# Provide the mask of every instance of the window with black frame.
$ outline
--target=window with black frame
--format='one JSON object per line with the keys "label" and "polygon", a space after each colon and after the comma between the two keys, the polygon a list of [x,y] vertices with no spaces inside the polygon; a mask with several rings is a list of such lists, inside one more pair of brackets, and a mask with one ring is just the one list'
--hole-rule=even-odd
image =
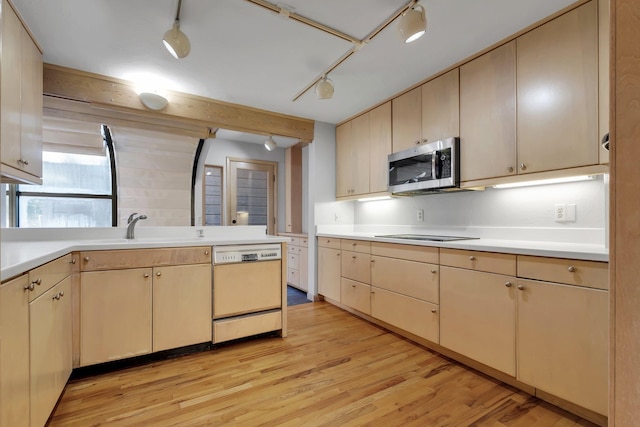
{"label": "window with black frame", "polygon": [[14,198],[15,226],[22,227],[111,227],[117,224],[115,165],[113,155],[113,147],[108,129],[104,125],[102,130],[103,142],[102,147],[94,147],[45,144],[43,151],[43,185],[18,185],[7,192]]}

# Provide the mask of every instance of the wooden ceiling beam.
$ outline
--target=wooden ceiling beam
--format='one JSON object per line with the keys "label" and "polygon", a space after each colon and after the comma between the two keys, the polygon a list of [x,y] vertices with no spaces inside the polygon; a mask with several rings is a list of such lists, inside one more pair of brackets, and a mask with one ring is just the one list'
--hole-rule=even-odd
{"label": "wooden ceiling beam", "polygon": [[137,121],[145,122],[152,119],[171,123],[180,122],[198,127],[219,128],[265,135],[278,135],[295,138],[307,142],[313,141],[314,124],[313,120],[286,115],[183,93],[168,91],[169,104],[162,111],[153,111],[146,108],[139,99],[131,82],[45,63],[43,93],[46,95],[88,103],[94,108],[134,115]]}

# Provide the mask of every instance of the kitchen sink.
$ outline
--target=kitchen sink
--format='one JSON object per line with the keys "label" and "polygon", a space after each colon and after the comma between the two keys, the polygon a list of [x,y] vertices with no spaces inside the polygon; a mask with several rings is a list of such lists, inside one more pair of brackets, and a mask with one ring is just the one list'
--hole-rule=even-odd
{"label": "kitchen sink", "polygon": [[373,237],[400,239],[412,240],[431,241],[437,241],[443,242],[463,240],[479,239],[475,237],[453,236],[434,235],[418,234],[394,234],[390,235],[377,235]]}

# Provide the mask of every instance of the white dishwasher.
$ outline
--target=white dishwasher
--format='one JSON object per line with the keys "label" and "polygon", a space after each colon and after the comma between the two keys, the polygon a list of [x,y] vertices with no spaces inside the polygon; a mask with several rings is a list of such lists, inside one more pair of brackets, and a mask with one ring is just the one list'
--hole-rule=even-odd
{"label": "white dishwasher", "polygon": [[283,315],[286,308],[286,293],[283,282],[282,269],[281,244],[265,244],[224,246],[216,246],[212,247],[213,259],[213,343],[217,343],[277,330],[285,331]]}

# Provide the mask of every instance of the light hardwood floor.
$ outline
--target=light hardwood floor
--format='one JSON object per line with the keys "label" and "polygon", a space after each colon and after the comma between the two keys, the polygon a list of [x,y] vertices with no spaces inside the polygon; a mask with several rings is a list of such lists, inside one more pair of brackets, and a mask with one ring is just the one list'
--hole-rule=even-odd
{"label": "light hardwood floor", "polygon": [[214,350],[72,381],[68,385],[50,421],[49,426],[233,426],[527,426],[592,426],[588,422],[467,368],[324,302],[297,305],[289,308],[289,336],[285,338],[260,338],[223,346]]}

